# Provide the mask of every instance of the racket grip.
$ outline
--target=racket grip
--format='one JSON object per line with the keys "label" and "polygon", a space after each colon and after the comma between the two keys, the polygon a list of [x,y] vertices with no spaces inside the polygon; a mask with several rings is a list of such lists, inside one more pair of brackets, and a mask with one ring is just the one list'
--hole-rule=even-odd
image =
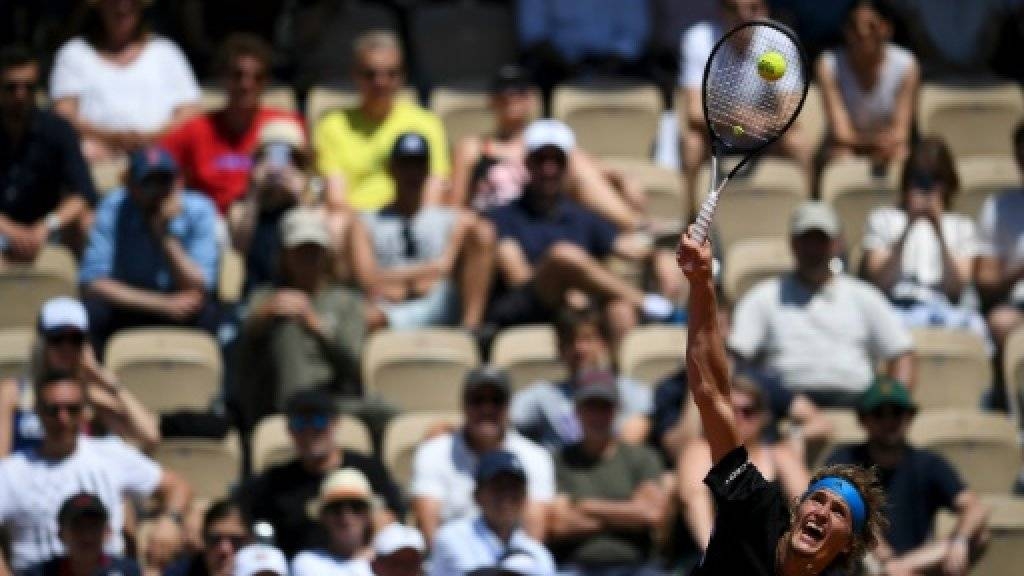
{"label": "racket grip", "polygon": [[702,204],[699,212],[694,223],[694,234],[693,238],[699,245],[704,243],[707,238],[712,222],[718,199],[721,191],[724,186],[724,181],[721,185],[712,190]]}

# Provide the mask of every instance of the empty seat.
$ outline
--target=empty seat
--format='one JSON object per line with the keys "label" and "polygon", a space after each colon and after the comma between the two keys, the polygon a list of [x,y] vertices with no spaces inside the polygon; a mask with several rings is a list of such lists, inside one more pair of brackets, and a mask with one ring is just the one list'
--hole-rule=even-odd
{"label": "empty seat", "polygon": [[665,221],[684,221],[687,215],[682,212],[685,204],[681,188],[681,179],[679,173],[659,166],[648,160],[644,160],[621,158],[610,158],[605,162],[608,167],[620,171],[628,178],[635,180],[644,190],[647,201],[647,214],[653,218]]}
{"label": "empty seat", "polygon": [[116,333],[108,343],[105,357],[107,365],[124,385],[133,392],[142,404],[154,412],[161,413],[185,409],[204,410],[208,408],[212,399],[217,393],[221,384],[222,362],[217,342],[208,334],[199,330],[183,328],[151,327],[125,330]]}
{"label": "empty seat", "polygon": [[794,261],[788,238],[769,238],[765,239],[742,240],[732,245],[725,257],[723,272],[723,285],[724,293],[728,301],[736,304],[748,290],[760,282],[793,269]]}
{"label": "empty seat", "polygon": [[408,486],[412,471],[412,462],[417,446],[425,439],[428,432],[436,431],[438,427],[456,428],[462,424],[462,413],[455,411],[427,411],[402,414],[391,420],[385,433],[383,444],[384,462],[398,486]]}
{"label": "empty seat", "polygon": [[922,408],[973,408],[979,406],[982,396],[991,384],[992,371],[984,340],[972,333],[961,330],[934,328],[912,330],[915,348],[916,373],[915,400]]}
{"label": "empty seat", "polygon": [[[351,88],[336,87],[323,85],[313,87],[308,93],[306,103],[306,118],[311,130],[326,112],[336,109],[350,108],[359,104],[359,93]],[[397,97],[413,101],[417,100],[416,91],[410,87],[406,87],[400,90]]]}
{"label": "empty seat", "polygon": [[431,85],[482,85],[503,65],[517,61],[517,46],[514,10],[510,3],[462,2],[418,3],[411,11],[409,23],[410,51],[414,54],[421,77]]}
{"label": "empty seat", "polygon": [[214,500],[223,498],[240,477],[241,461],[239,440],[236,432],[232,431],[222,439],[196,438],[164,438],[154,451],[153,457],[163,466],[181,475],[190,485],[196,497]]}
{"label": "empty seat", "polygon": [[45,301],[58,296],[77,296],[77,267],[73,256],[65,247],[57,245],[47,245],[42,248],[35,261],[30,264],[18,264],[7,262],[0,262],[0,328],[35,325],[40,307]]}
{"label": "empty seat", "polygon": [[[287,417],[281,413],[263,418],[255,428],[252,438],[252,469],[254,474],[258,474],[273,466],[284,463],[295,457],[295,450],[288,430]],[[359,420],[350,416],[341,416],[334,437],[339,446],[367,455],[372,455],[373,447],[370,435],[365,425]]]}
{"label": "empty seat", "polygon": [[1007,84],[985,87],[959,87],[925,84],[921,89],[917,111],[917,125],[922,134],[939,136],[945,139],[955,157],[964,157],[972,155],[1012,155],[1012,132],[1024,113],[1024,99],[1017,84]]}
{"label": "empty seat", "polygon": [[873,174],[869,160],[862,158],[847,158],[831,162],[825,168],[821,177],[821,199],[833,206],[840,220],[849,258],[850,271],[855,272],[859,269],[862,252],[861,246],[867,217],[875,208],[894,205],[898,197],[900,168],[894,164],[890,166],[884,175]]}
{"label": "empty seat", "polygon": [[909,434],[909,440],[915,445],[935,451],[950,461],[970,488],[979,493],[1009,494],[1021,465],[1021,454],[1018,446],[1016,428],[1007,416],[960,409],[923,411],[916,417]]}
{"label": "empty seat", "polygon": [[440,87],[433,90],[430,97],[430,109],[441,119],[451,145],[457,145],[463,138],[488,133],[494,129],[494,117],[489,105],[489,97],[487,93],[482,91],[471,91]]}
{"label": "empty seat", "polygon": [[104,195],[113,189],[121,186],[128,166],[127,161],[127,157],[123,156],[118,157],[105,160],[91,161],[88,165],[93,183],[96,190],[99,195]]}
{"label": "empty seat", "polygon": [[459,408],[464,376],[481,361],[476,344],[467,333],[456,329],[430,328],[399,331],[384,330],[374,333],[363,348],[363,380],[368,392],[378,394],[403,410],[451,410]]}
{"label": "empty seat", "polygon": [[961,185],[959,193],[955,196],[953,209],[976,220],[986,197],[1020,185],[1020,172],[1013,156],[975,156],[958,160],[957,167]]}
{"label": "empty seat", "polygon": [[217,285],[218,300],[225,303],[236,303],[240,300],[245,283],[246,265],[244,258],[239,252],[230,246],[222,248],[219,264],[219,271]]}
{"label": "empty seat", "polygon": [[[265,90],[261,98],[262,105],[292,112],[298,109],[296,98],[292,88],[287,86],[274,86]],[[219,87],[206,87],[202,89],[201,104],[204,110],[209,111],[219,110],[226,105],[227,95],[224,89]]]}
{"label": "empty seat", "polygon": [[564,85],[556,88],[552,97],[553,116],[564,121],[572,127],[580,147],[597,156],[625,157],[646,159],[650,157],[658,126],[662,109],[661,97],[656,87],[647,85],[631,87],[585,87]]}
{"label": "empty seat", "polygon": [[623,339],[619,347],[618,362],[620,373],[652,386],[676,371],[683,364],[686,342],[686,331],[683,327],[664,325],[648,325],[634,328]]}
{"label": "empty seat", "polygon": [[813,82],[809,87],[804,103],[795,125],[807,137],[809,146],[816,150],[822,144],[827,132],[827,118],[823,100],[819,88]]}
{"label": "empty seat", "polygon": [[27,374],[29,367],[33,343],[36,338],[36,330],[26,327],[0,329],[0,381],[9,378],[18,378]]}
{"label": "empty seat", "polygon": [[493,364],[503,368],[508,372],[513,390],[517,390],[537,381],[559,382],[568,376],[565,367],[558,357],[556,334],[552,326],[547,324],[539,324],[507,328],[498,333],[492,345],[491,359]]}

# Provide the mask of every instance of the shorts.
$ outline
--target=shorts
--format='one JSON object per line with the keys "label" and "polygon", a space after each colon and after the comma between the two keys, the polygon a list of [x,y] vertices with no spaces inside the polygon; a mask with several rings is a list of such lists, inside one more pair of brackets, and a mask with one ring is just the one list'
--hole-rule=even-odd
{"label": "shorts", "polygon": [[389,328],[397,330],[419,328],[433,326],[449,326],[457,324],[459,320],[459,304],[457,292],[450,280],[441,280],[424,296],[396,303],[382,302],[379,305],[387,318]]}
{"label": "shorts", "polygon": [[488,308],[487,322],[496,325],[500,328],[525,324],[546,323],[551,321],[552,311],[538,296],[532,282],[528,282],[520,286],[507,289],[494,299]]}

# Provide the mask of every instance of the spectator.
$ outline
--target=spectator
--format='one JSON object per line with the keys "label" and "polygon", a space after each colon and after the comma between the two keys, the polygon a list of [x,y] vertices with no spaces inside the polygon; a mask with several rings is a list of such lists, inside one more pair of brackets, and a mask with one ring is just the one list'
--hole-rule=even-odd
{"label": "spectator", "polygon": [[287,0],[268,0],[254,4],[246,0],[222,0],[213,3],[200,0],[180,0],[174,4],[178,15],[182,46],[200,77],[206,78],[210,73],[216,73],[217,51],[220,40],[236,34],[244,34],[265,42],[273,41],[280,26],[280,19],[288,17],[283,12]]}
{"label": "spectator", "polygon": [[219,58],[219,66],[228,101],[223,108],[198,115],[186,121],[172,130],[161,139],[161,143],[175,158],[182,169],[188,187],[203,192],[213,200],[221,214],[226,214],[231,204],[244,195],[253,163],[253,156],[261,142],[262,127],[273,121],[290,120],[301,126],[302,121],[294,114],[262,105],[261,98],[270,76],[272,60],[271,48],[261,39],[247,34],[237,34],[229,37],[223,44]]}
{"label": "spectator", "polygon": [[494,234],[492,225],[466,209],[425,204],[426,183],[429,177],[429,144],[421,134],[410,132],[400,135],[390,156],[389,172],[396,186],[395,200],[380,211],[363,213],[362,222],[353,225],[351,245],[354,273],[366,293],[375,299],[369,322],[371,326],[404,329],[438,325],[461,325],[469,329],[478,328],[483,318],[492,275],[494,251]]}
{"label": "spectator", "polygon": [[65,553],[54,521],[60,506],[69,495],[92,489],[110,514],[110,536],[104,541],[104,550],[110,555],[120,555],[124,548],[121,532],[124,522],[123,498],[159,496],[161,507],[151,537],[169,541],[180,539],[181,515],[189,500],[189,488],[175,473],[164,469],[116,437],[92,438],[82,434],[82,418],[88,405],[83,383],[63,373],[54,373],[35,383],[36,410],[44,431],[44,437],[38,449],[15,454],[0,461],[0,523],[9,531],[11,542],[10,566],[17,572]]}
{"label": "spectator", "polygon": [[395,198],[394,183],[386,171],[387,159],[399,135],[406,132],[418,132],[427,139],[430,149],[430,175],[424,196],[426,205],[440,202],[450,168],[445,132],[439,118],[414,103],[397,97],[404,80],[402,51],[397,36],[390,31],[372,30],[360,36],[354,44],[355,60],[354,79],[360,93],[360,103],[355,107],[327,112],[316,125],[313,136],[318,171],[325,177],[325,203],[330,211],[376,210],[390,204]]}
{"label": "spectator", "polygon": [[176,163],[166,151],[156,146],[138,150],[131,155],[127,188],[111,192],[100,204],[79,273],[89,315],[94,349],[103,353],[108,336],[120,329],[146,325],[180,325],[197,326],[213,332],[216,320],[215,306],[211,296],[218,274],[219,249],[216,234],[217,211],[211,201],[198,193],[183,189]]}
{"label": "spectator", "polygon": [[[490,308],[490,321],[499,326],[547,321],[552,311],[565,303],[567,292],[574,291],[592,295],[608,308],[613,328],[613,345],[636,323],[635,310],[640,309],[647,318],[668,319],[674,311],[673,303],[662,294],[644,294],[608,270],[600,261],[613,253],[628,259],[644,261],[660,257],[634,234],[619,235],[611,224],[565,197],[565,179],[568,157],[575,146],[574,134],[566,125],[556,120],[540,120],[531,124],[524,135],[528,155],[526,160],[530,178],[519,199],[490,213],[498,232],[497,266],[506,291]],[[669,266],[672,276],[660,276],[658,280],[663,292],[671,294],[679,290],[678,282],[672,286],[679,269]]]}
{"label": "spectator", "polygon": [[540,447],[521,436],[508,426],[509,383],[507,373],[486,365],[467,374],[462,396],[462,406],[466,424],[461,429],[434,438],[419,446],[413,459],[411,484],[409,490],[413,512],[419,528],[430,543],[442,524],[471,517],[476,513],[474,473],[481,458],[497,449],[514,453],[523,466],[527,480],[526,504],[522,516],[523,529],[533,537],[544,537],[548,505],[554,494],[554,470],[550,455]]}
{"label": "spectator", "polygon": [[592,384],[607,382],[617,389],[619,402],[615,426],[617,438],[628,444],[641,443],[647,436],[650,426],[648,417],[652,410],[652,397],[650,387],[624,376],[616,376],[611,370],[613,363],[609,346],[610,329],[604,316],[594,309],[578,310],[565,308],[556,316],[555,327],[560,358],[569,377],[560,383],[538,382],[515,393],[510,406],[510,419],[522,434],[551,450],[556,451],[581,441],[583,431],[576,416],[573,399],[577,391]]}
{"label": "spectator", "polygon": [[[684,112],[679,116],[688,126],[682,131],[681,152],[684,175],[690,201],[689,213],[696,213],[695,188],[697,173],[710,154],[708,137],[703,107],[702,83],[705,66],[718,39],[734,27],[746,21],[768,17],[769,10],[765,0],[719,0],[720,16],[715,20],[699,22],[688,29],[682,36],[679,86],[683,92]],[[813,151],[807,137],[796,123],[782,135],[772,149],[798,163],[806,175],[810,178]]]}
{"label": "spectator", "polygon": [[[751,461],[768,481],[779,481],[788,500],[799,499],[806,490],[811,476],[799,454],[784,442],[772,442],[762,437],[766,427],[771,422],[766,394],[755,383],[742,375],[733,378],[730,400],[738,432]],[[710,539],[714,521],[713,499],[710,491],[702,481],[712,467],[711,452],[707,439],[695,438],[685,444],[677,460],[679,493],[683,518],[700,551],[704,553]]]}
{"label": "spectator", "polygon": [[612,381],[603,381],[580,386],[575,392],[575,410],[582,429],[582,436],[578,442],[562,448],[556,455],[556,475],[559,493],[552,508],[550,538],[552,549],[564,574],[582,576],[642,575],[653,576],[663,574],[653,554],[652,533],[663,524],[669,496],[661,483],[662,466],[656,453],[646,446],[622,444],[616,440],[613,425],[619,405],[619,392]]}
{"label": "spectator", "polygon": [[[526,148],[523,136],[528,125],[537,115],[535,103],[535,88],[526,72],[517,66],[508,64],[499,70],[491,84],[490,107],[495,117],[495,127],[492,133],[464,138],[454,150],[450,203],[457,206],[469,205],[480,213],[506,205],[520,197],[529,175],[525,164]],[[641,188],[618,171],[610,169],[577,147],[570,152],[568,166],[568,190],[578,202],[614,223],[622,230],[633,230],[642,224],[645,195]]]}
{"label": "spectator", "polygon": [[50,95],[55,111],[69,120],[82,136],[84,154],[88,160],[102,159],[148,146],[156,141],[162,133],[199,111],[200,92],[197,82],[182,52],[173,42],[150,31],[143,20],[143,9],[150,0],[95,0],[83,34],[64,44],[56,54],[50,81]]}
{"label": "spectator", "polygon": [[287,560],[280,550],[270,545],[256,543],[247,545],[236,553],[234,576],[289,576],[289,572]]}
{"label": "spectator", "polygon": [[[940,570],[945,574],[967,574],[970,565],[978,559],[986,543],[987,510],[976,495],[966,486],[952,466],[940,455],[913,446],[907,442],[907,432],[917,410],[907,389],[900,382],[880,376],[861,397],[857,407],[859,422],[867,433],[867,443],[839,447],[829,458],[829,463],[850,464],[878,468],[880,481],[887,494],[889,525],[875,553],[888,574],[929,573]],[[939,508],[945,508],[956,512],[957,520],[953,534],[947,539],[937,539],[932,536],[932,527]]]}
{"label": "spectator", "polygon": [[912,339],[883,295],[873,287],[857,279],[832,271],[832,262],[838,252],[840,232],[838,218],[827,204],[809,201],[796,209],[791,220],[791,246],[796,262],[795,271],[758,284],[737,304],[728,343],[730,349],[742,362],[754,363],[778,374],[785,389],[807,395],[816,405],[828,407],[854,406],[857,398],[870,385],[877,359],[885,359],[889,376],[910,382],[913,368]]}
{"label": "spectator", "polygon": [[938,325],[950,328],[967,329],[987,339],[984,319],[975,311],[958,305],[965,290],[971,285],[978,243],[974,222],[962,214],[949,211],[960,185],[952,155],[943,140],[927,137],[916,145],[905,164],[901,181],[901,195],[898,207],[879,207],[868,216],[863,244],[866,277],[888,295],[907,326],[913,327]]}
{"label": "spectator", "polygon": [[59,116],[36,107],[36,91],[39,79],[39,64],[37,59],[22,49],[11,47],[0,50],[0,80],[4,88],[0,96],[0,189],[5,190],[0,202],[0,259],[22,262],[34,260],[44,245],[51,239],[60,240],[76,252],[81,251],[90,208],[96,203],[96,194],[73,128]]}
{"label": "spectator", "polygon": [[909,151],[914,108],[920,80],[920,70],[912,53],[891,43],[892,29],[889,21],[880,9],[877,0],[856,0],[846,16],[843,33],[844,45],[838,49],[825,51],[816,65],[816,79],[821,90],[829,122],[830,135],[828,157],[840,157],[854,155],[868,156],[877,165],[886,168],[891,161],[904,159]]}
{"label": "spectator", "polygon": [[249,521],[240,505],[233,500],[225,499],[214,502],[207,510],[202,521],[202,546],[196,555],[184,558],[173,564],[164,572],[164,576],[235,576],[236,553],[244,548],[252,537]]}
{"label": "spectator", "polygon": [[383,505],[374,509],[375,525],[384,526],[406,515],[400,492],[385,468],[374,458],[340,446],[336,438],[339,425],[339,413],[333,398],[324,393],[316,391],[302,391],[291,396],[286,406],[289,435],[297,456],[287,462],[270,468],[255,478],[239,492],[252,518],[258,521],[267,521],[275,528],[276,545],[290,558],[302,550],[325,546],[326,538],[321,526],[307,516],[305,506],[314,500],[323,481],[335,470],[345,468],[357,470],[365,476],[373,492],[383,497]]}
{"label": "spectator", "polygon": [[287,398],[296,391],[307,390],[326,384],[331,392],[355,401],[362,396],[359,374],[359,354],[365,332],[364,305],[360,297],[348,289],[329,284],[326,275],[328,265],[330,240],[321,214],[307,208],[296,208],[286,214],[281,222],[282,251],[280,255],[281,280],[278,284],[257,289],[251,296],[248,315],[243,324],[237,363],[244,427],[252,426],[264,415],[282,411]]}
{"label": "spectator", "polygon": [[310,514],[322,524],[327,534],[326,547],[309,549],[300,552],[291,562],[292,576],[339,576],[372,574],[370,564],[372,553],[371,543],[373,538],[372,510],[375,497],[365,476],[358,470],[351,468],[342,468],[333,472],[326,478],[321,486],[319,497],[309,507]]}
{"label": "spectator", "polygon": [[415,529],[395,522],[378,531],[374,539],[374,547],[375,557],[371,564],[374,576],[422,576],[426,546],[422,535]]}
{"label": "spectator", "polygon": [[555,569],[554,563],[548,550],[523,529],[527,520],[529,471],[513,452],[498,449],[482,455],[475,473],[473,497],[479,507],[480,513],[448,523],[437,533],[426,572],[431,576],[465,576],[478,569],[499,565],[510,555],[524,554],[532,558],[538,566],[532,574],[539,576],[553,576]]}
{"label": "spectator", "polygon": [[132,559],[108,555],[104,550],[104,542],[110,535],[107,510],[103,503],[96,495],[86,492],[81,492],[71,496],[62,503],[57,516],[58,535],[65,549],[65,553],[41,564],[29,568],[25,575],[33,576],[141,576],[140,568]]}
{"label": "spectator", "polygon": [[226,217],[233,247],[246,259],[246,288],[250,288],[279,281],[276,265],[279,255],[281,241],[279,231],[282,218],[292,208],[309,202],[309,179],[306,173],[308,161],[304,134],[300,125],[287,118],[267,121],[260,130],[259,146],[253,154],[248,186],[245,194],[231,204]]}
{"label": "spectator", "polygon": [[107,432],[115,434],[144,450],[152,450],[160,441],[159,420],[136,397],[117,380],[116,376],[99,363],[87,339],[88,321],[85,307],[78,301],[64,296],[50,299],[42,306],[37,324],[37,337],[32,349],[28,373],[20,378],[11,378],[0,381],[0,457],[37,448],[43,439],[43,428],[32,406],[33,386],[53,372],[73,373],[83,383],[94,417],[89,426],[90,435],[102,435]]}

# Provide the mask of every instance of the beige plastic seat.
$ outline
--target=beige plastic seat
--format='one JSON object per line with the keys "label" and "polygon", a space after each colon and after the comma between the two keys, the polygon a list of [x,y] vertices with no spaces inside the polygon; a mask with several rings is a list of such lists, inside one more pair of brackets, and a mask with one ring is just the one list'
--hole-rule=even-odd
{"label": "beige plastic seat", "polygon": [[[315,86],[309,92],[306,103],[306,116],[308,125],[312,129],[320,119],[323,114],[333,109],[356,106],[359,102],[359,93],[351,88],[342,88],[326,86]],[[398,98],[416,102],[417,98],[415,90],[410,87],[403,87],[398,94]]]}
{"label": "beige plastic seat", "polygon": [[127,157],[123,156],[117,157],[105,160],[93,161],[88,164],[92,180],[97,193],[102,196],[107,194],[113,189],[122,185],[124,177],[128,167]]}
{"label": "beige plastic seat", "polygon": [[632,87],[594,87],[560,86],[555,89],[552,98],[553,116],[564,121],[572,127],[580,147],[597,156],[627,157],[644,159],[649,158],[656,135],[662,109],[661,97],[656,87],[647,85]]}
{"label": "beige plastic seat", "polygon": [[762,281],[793,269],[794,261],[788,238],[768,238],[764,239],[741,240],[732,245],[726,255],[723,270],[723,287],[726,298],[732,303],[737,304],[748,290]]}
{"label": "beige plastic seat", "polygon": [[824,441],[808,441],[806,452],[807,464],[812,469],[819,467],[825,463],[836,448],[843,445],[860,443],[866,441],[866,433],[860,425],[857,415],[854,410],[846,409],[823,409],[822,414],[832,425],[832,431]]}
{"label": "beige plastic seat", "polygon": [[921,134],[941,136],[948,144],[955,157],[961,158],[974,155],[1012,155],[1012,132],[1024,114],[1024,98],[1019,87],[1015,84],[1008,83],[986,87],[956,87],[925,83],[920,92],[917,110],[917,124]]}
{"label": "beige plastic seat", "polygon": [[1009,494],[1021,465],[1021,454],[1018,446],[1016,429],[1011,420],[1005,416],[964,409],[922,411],[917,416],[909,433],[909,439],[914,445],[936,451],[950,461],[971,489],[979,493]]}
{"label": "beige plastic seat", "polygon": [[[1002,576],[1019,573],[1024,561],[1024,498],[1005,495],[984,494],[980,498],[989,510],[988,529],[990,539],[984,554],[970,570],[971,576]],[[936,533],[942,537],[951,535],[956,525],[956,517],[943,509],[936,520]]]}
{"label": "beige plastic seat", "polygon": [[890,166],[883,177],[875,177],[872,173],[870,162],[863,158],[847,158],[831,162],[823,170],[820,187],[822,200],[832,205],[840,220],[849,258],[850,271],[858,271],[862,255],[861,246],[867,219],[870,213],[878,207],[895,205],[898,195],[900,167],[895,164]]}
{"label": "beige plastic seat", "polygon": [[218,298],[222,303],[236,303],[240,300],[244,287],[246,270],[244,257],[232,247],[228,246],[221,250],[217,288]]}
{"label": "beige plastic seat", "polygon": [[486,92],[478,91],[467,91],[443,87],[439,87],[433,90],[430,97],[430,108],[441,120],[444,125],[450,143],[455,146],[465,137],[489,133],[494,127],[494,117],[489,107],[489,97]]}
{"label": "beige plastic seat", "polygon": [[1018,326],[1008,337],[1004,345],[1002,370],[1006,387],[1006,392],[1012,414],[1023,421],[1021,406],[1019,406],[1019,395],[1024,385],[1024,326]]}
{"label": "beige plastic seat", "polygon": [[[274,86],[265,90],[261,99],[262,105],[290,112],[298,111],[297,102],[293,90],[287,86]],[[218,110],[225,106],[227,99],[226,91],[219,87],[206,87],[202,89],[201,104],[204,110],[209,111]]]}
{"label": "beige plastic seat", "polygon": [[827,131],[827,117],[821,92],[817,85],[812,83],[809,87],[801,112],[794,126],[807,136],[809,145],[815,150],[821,145],[825,138]]}
{"label": "beige plastic seat", "polygon": [[679,173],[659,166],[648,160],[644,160],[621,158],[609,158],[604,162],[608,167],[620,171],[628,178],[635,180],[644,190],[647,201],[647,214],[656,220],[679,222],[685,221],[687,215],[683,213],[684,201]]}
{"label": "beige plastic seat", "polygon": [[953,209],[976,220],[986,197],[1020,185],[1020,173],[1013,156],[973,156],[958,160],[957,168],[961,183],[960,191],[955,197]]}
{"label": "beige plastic seat", "polygon": [[664,378],[676,371],[683,363],[687,334],[685,328],[666,325],[648,325],[634,328],[623,339],[619,347],[618,362],[620,373],[653,387]]}
{"label": "beige plastic seat", "polygon": [[386,429],[383,445],[385,464],[397,484],[403,488],[408,486],[412,472],[412,463],[416,448],[424,441],[428,432],[437,431],[438,427],[446,427],[454,429],[462,425],[463,417],[459,411],[422,411],[402,414],[393,418]]}
{"label": "beige plastic seat", "polygon": [[200,498],[217,499],[224,497],[238,480],[241,470],[241,456],[239,440],[236,432],[232,431],[223,439],[193,438],[163,438],[155,450],[153,456],[162,466],[179,474],[189,483],[195,496]]}
{"label": "beige plastic seat", "polygon": [[[287,462],[295,456],[295,450],[288,430],[287,417],[281,413],[264,417],[257,425],[252,436],[252,468],[254,474],[258,474],[273,466]],[[349,416],[341,416],[335,432],[335,439],[340,446],[367,455],[372,454],[373,447],[370,435],[365,425],[359,419]]]}
{"label": "beige plastic seat", "polygon": [[452,410],[460,407],[460,397],[466,373],[480,363],[477,345],[467,333],[456,329],[431,328],[399,331],[383,330],[373,334],[363,349],[363,380],[368,392],[378,394],[403,410]]}
{"label": "beige plastic seat", "polygon": [[973,408],[978,406],[983,394],[991,386],[992,372],[984,341],[978,336],[966,331],[928,328],[912,330],[915,348],[916,376],[915,400],[923,409],[944,408]]}
{"label": "beige plastic seat", "polygon": [[557,340],[553,327],[548,324],[538,324],[507,328],[498,333],[493,342],[491,356],[492,363],[504,369],[508,372],[513,392],[538,381],[558,382],[567,376],[566,369],[558,357]]}
{"label": "beige plastic seat", "polygon": [[59,296],[77,296],[77,267],[73,256],[64,246],[48,245],[43,247],[35,261],[30,264],[0,263],[0,328],[27,326],[35,326],[41,305],[49,299]]}
{"label": "beige plastic seat", "polygon": [[160,327],[127,329],[116,333],[108,343],[105,357],[107,365],[147,408],[157,413],[162,413],[185,409],[205,410],[219,389],[223,372],[221,355],[217,343],[209,334],[195,329]]}
{"label": "beige plastic seat", "polygon": [[9,378],[18,378],[27,374],[30,364],[32,348],[36,338],[36,330],[26,327],[10,328],[0,330],[0,381]]}

